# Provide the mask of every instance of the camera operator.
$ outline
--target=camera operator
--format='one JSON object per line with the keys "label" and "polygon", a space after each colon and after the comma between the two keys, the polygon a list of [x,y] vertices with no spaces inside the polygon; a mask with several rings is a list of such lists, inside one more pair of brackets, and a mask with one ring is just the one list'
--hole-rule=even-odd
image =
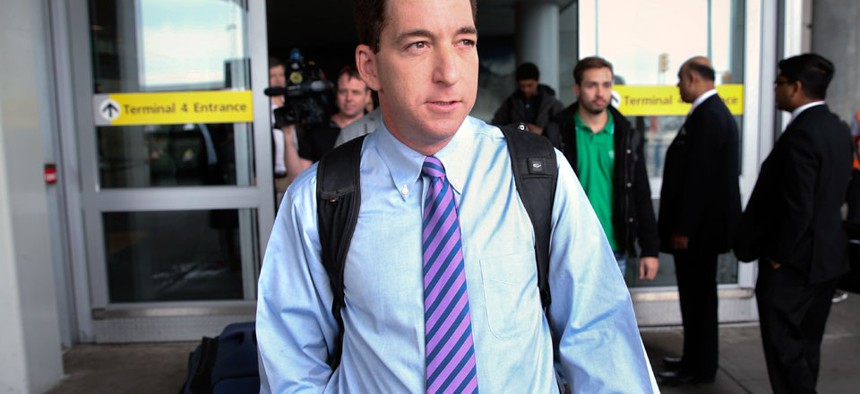
{"label": "camera operator", "polygon": [[[274,153],[273,151],[274,165],[274,171],[275,187],[279,204],[282,195],[285,191],[288,184],[286,176],[287,174],[284,151],[285,142],[284,131],[274,126],[272,129]],[[279,59],[275,57],[269,57],[269,86],[276,88],[286,88],[286,76],[284,63]],[[274,111],[279,108],[283,107],[285,103],[285,97],[282,95],[270,97],[271,108],[272,112],[272,124],[275,125]]]}
{"label": "camera operator", "polygon": [[338,112],[331,116],[328,124],[322,124],[306,131],[296,147],[295,142],[295,127],[291,125],[282,128],[286,137],[285,160],[287,171],[287,179],[291,181],[314,162],[318,161],[323,155],[333,148],[341,129],[362,117],[367,102],[370,98],[370,90],[353,67],[347,66],[340,71],[337,78],[336,101]]}

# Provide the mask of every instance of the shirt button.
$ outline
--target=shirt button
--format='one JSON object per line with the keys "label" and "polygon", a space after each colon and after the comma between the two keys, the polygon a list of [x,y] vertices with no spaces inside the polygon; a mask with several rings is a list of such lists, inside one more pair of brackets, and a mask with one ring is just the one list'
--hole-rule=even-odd
{"label": "shirt button", "polygon": [[631,217],[632,218],[628,218],[628,222],[631,223],[633,223],[634,219]]}
{"label": "shirt button", "polygon": [[632,150],[631,149],[627,149],[626,152],[628,155],[632,153]]}
{"label": "shirt button", "polygon": [[408,186],[404,185],[400,191],[402,195],[407,196],[409,192]]}
{"label": "shirt button", "polygon": [[627,188],[631,188],[632,187],[632,183],[629,182],[626,184]]}

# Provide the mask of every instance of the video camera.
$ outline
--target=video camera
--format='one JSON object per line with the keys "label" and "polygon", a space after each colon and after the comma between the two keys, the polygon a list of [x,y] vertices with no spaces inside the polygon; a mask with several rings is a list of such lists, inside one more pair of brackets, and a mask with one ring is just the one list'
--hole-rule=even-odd
{"label": "video camera", "polygon": [[263,92],[268,96],[285,96],[284,105],[274,110],[275,128],[280,128],[287,125],[298,124],[307,129],[323,123],[328,119],[326,111],[329,99],[334,89],[334,84],[326,79],[323,71],[312,61],[305,63],[299,49],[292,49],[290,57],[290,63],[286,66],[287,82],[286,87],[269,87]]}

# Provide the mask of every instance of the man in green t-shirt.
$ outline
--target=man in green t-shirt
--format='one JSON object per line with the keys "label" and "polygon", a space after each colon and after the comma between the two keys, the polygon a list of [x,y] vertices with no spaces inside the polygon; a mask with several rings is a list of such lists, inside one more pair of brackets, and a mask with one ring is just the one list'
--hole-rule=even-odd
{"label": "man in green t-shirt", "polygon": [[626,270],[627,255],[636,256],[635,240],[639,242],[639,279],[653,280],[659,267],[657,256],[659,248],[657,228],[643,153],[644,138],[610,103],[614,75],[612,64],[600,57],[587,57],[578,62],[573,71],[575,82],[573,89],[578,101],[560,112],[545,129],[545,135],[566,157],[575,171],[612,247],[622,273]]}

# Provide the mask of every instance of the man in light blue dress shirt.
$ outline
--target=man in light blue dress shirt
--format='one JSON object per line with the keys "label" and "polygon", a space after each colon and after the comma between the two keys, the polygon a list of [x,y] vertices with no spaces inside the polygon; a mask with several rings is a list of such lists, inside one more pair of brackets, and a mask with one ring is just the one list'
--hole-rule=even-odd
{"label": "man in light blue dress shirt", "polygon": [[[603,232],[567,161],[557,151],[559,174],[552,217],[549,283],[553,301],[545,314],[538,291],[532,225],[516,190],[506,143],[500,129],[468,116],[477,95],[478,58],[474,0],[359,1],[355,4],[361,45],[356,48],[356,63],[363,79],[379,94],[383,124],[363,142],[361,165],[361,209],[344,268],[343,344],[338,343],[339,326],[331,313],[332,291],[321,257],[316,204],[316,165],[301,174],[289,188],[277,217],[264,260],[259,286],[257,324],[263,392],[425,393],[424,293],[422,263],[422,208],[428,184],[421,176],[422,163],[430,154],[442,161],[458,207],[479,389],[485,393],[558,393],[555,358],[573,393],[650,393],[658,391],[639,335],[629,295]],[[337,346],[342,346],[341,364],[333,371],[327,361]]]}

